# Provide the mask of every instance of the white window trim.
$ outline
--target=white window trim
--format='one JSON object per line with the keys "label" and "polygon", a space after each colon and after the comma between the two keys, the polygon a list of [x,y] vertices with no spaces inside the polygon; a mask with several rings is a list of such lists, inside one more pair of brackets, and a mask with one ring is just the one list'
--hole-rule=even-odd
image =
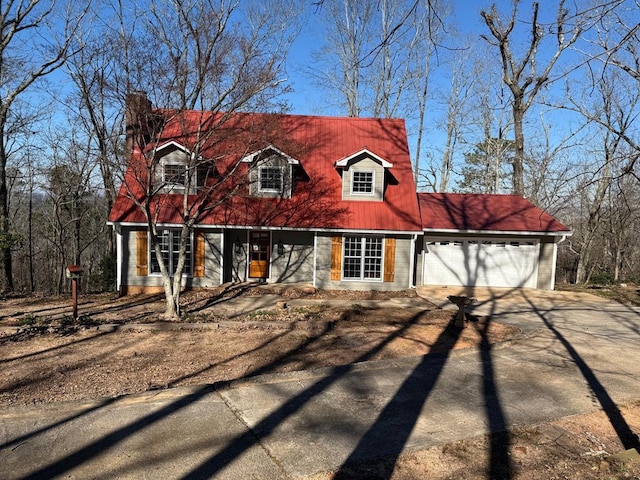
{"label": "white window trim", "polygon": [[[372,197],[376,195],[375,187],[376,183],[376,174],[375,170],[367,170],[351,169],[350,194],[350,195],[355,196],[365,196]],[[372,173],[372,185],[371,192],[354,192],[354,173]]]}
{"label": "white window trim", "polygon": [[[152,272],[152,263],[151,250],[152,252],[151,243],[151,237],[149,232],[147,245],[148,263],[148,276],[157,277],[161,277],[163,273],[159,272]],[[193,277],[194,258],[193,243],[193,230],[190,234],[189,243],[190,241],[190,252],[191,258],[190,267],[189,271],[183,271],[182,278],[189,278]],[[173,232],[180,232],[180,229],[174,228],[162,227],[157,229],[159,233],[166,230]],[[171,258],[172,251],[169,251],[169,258]],[[175,275],[171,274],[169,275],[172,277]],[[171,271],[171,268],[168,269]]]}
{"label": "white window trim", "polygon": [[[356,282],[379,283],[383,282],[385,273],[384,270],[385,250],[386,238],[384,237],[373,235],[346,235],[342,237],[341,279],[341,280],[347,282]],[[378,238],[382,240],[381,249],[382,249],[380,274],[380,278],[364,278],[365,248],[366,244],[365,240],[371,238]],[[361,243],[360,268],[360,278],[345,277],[344,274],[346,238],[351,237],[359,238]]]}
{"label": "white window trim", "polygon": [[[284,170],[285,167],[281,166],[273,165],[264,165],[258,167],[258,192],[263,193],[271,193],[284,194],[285,192],[284,177],[285,179]],[[280,177],[281,190],[270,188],[262,188],[262,184],[261,177],[263,169],[279,169]]]}

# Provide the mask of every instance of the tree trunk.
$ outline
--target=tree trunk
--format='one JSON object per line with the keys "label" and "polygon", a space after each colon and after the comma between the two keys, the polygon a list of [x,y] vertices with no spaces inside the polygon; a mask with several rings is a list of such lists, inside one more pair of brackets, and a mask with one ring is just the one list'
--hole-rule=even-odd
{"label": "tree trunk", "polygon": [[[8,191],[6,175],[6,168],[7,160],[4,139],[2,135],[4,129],[0,127],[0,256],[2,257],[3,277],[3,291],[13,291],[14,288],[12,266],[10,226],[8,203]],[[3,118],[0,118],[1,123]]]}
{"label": "tree trunk", "polygon": [[162,278],[165,292],[166,308],[164,315],[165,320],[175,320],[179,318],[179,305],[176,301],[173,289],[172,277],[167,274],[163,274]]}
{"label": "tree trunk", "polygon": [[514,136],[515,138],[513,168],[512,189],[514,194],[520,195],[524,196],[524,159],[525,155],[524,144],[523,123],[524,113],[524,107],[522,103],[522,99],[516,98],[513,104]]}
{"label": "tree trunk", "polygon": [[576,284],[585,284],[587,277],[587,272],[586,267],[589,260],[587,252],[584,251],[579,254],[576,272]]}
{"label": "tree trunk", "polygon": [[617,284],[620,280],[620,268],[622,264],[622,253],[620,249],[616,248],[615,257],[614,276],[613,280]]}
{"label": "tree trunk", "polygon": [[178,319],[181,315],[180,304],[180,299],[182,284],[182,276],[186,262],[187,246],[191,236],[191,225],[189,221],[188,223],[183,224],[180,233],[180,238],[178,259],[178,263],[175,269],[173,279],[173,290],[172,294],[174,319]]}
{"label": "tree trunk", "polygon": [[29,258],[29,278],[30,292],[33,293],[35,289],[34,275],[33,268],[33,223],[32,219],[33,215],[33,172],[30,167],[29,193],[28,212],[28,236]]}

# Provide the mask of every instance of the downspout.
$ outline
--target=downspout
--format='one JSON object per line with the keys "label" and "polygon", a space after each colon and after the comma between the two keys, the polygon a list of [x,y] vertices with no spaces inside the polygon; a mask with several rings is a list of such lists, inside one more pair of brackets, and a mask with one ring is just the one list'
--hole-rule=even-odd
{"label": "downspout", "polygon": [[416,276],[414,271],[415,265],[415,261],[416,243],[418,235],[413,233],[411,241],[410,255],[409,276],[409,288],[416,288],[414,280]]}

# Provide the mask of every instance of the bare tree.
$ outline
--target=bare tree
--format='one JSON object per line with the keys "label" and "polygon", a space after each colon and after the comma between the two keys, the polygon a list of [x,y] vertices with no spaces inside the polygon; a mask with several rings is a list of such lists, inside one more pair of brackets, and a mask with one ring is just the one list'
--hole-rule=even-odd
{"label": "bare tree", "polygon": [[[517,27],[519,0],[514,0],[510,15],[505,19],[500,14],[495,4],[488,10],[482,10],[481,15],[492,36],[482,36],[488,43],[499,50],[502,66],[502,80],[511,93],[511,105],[513,120],[515,154],[513,162],[513,192],[524,196],[525,137],[523,128],[524,118],[541,89],[559,77],[552,77],[552,71],[563,53],[577,41],[584,29],[584,16],[579,11],[571,15],[565,5],[564,0],[560,0],[557,5],[555,21],[550,25],[542,24],[539,18],[539,3],[533,1],[531,19],[528,23],[529,33],[525,50],[519,57],[513,47],[513,38]],[[555,50],[547,59],[541,52],[541,43],[548,37],[553,37],[555,41]]]}
{"label": "bare tree", "polygon": [[[195,0],[176,2],[157,0],[149,5],[148,30],[143,33],[146,48],[153,44],[154,58],[137,59],[154,72],[153,84],[149,86],[162,110],[156,112],[141,94],[130,95],[127,122],[129,143],[126,150],[144,152],[131,166],[123,180],[127,193],[143,213],[147,222],[150,248],[161,274],[166,300],[165,317],[174,319],[180,315],[180,296],[193,227],[209,212],[234,196],[243,185],[235,178],[239,163],[222,167],[221,158],[210,156],[207,149],[215,137],[217,142],[227,140],[225,130],[234,117],[234,112],[244,109],[254,111],[277,107],[276,101],[285,88],[283,80],[283,60],[295,30],[295,8],[286,2],[249,2],[242,4],[211,0]],[[188,151],[186,162],[169,175],[163,170],[158,152],[159,140],[168,137],[178,139]],[[172,223],[178,222],[181,226],[177,232],[177,257],[173,265],[168,265],[161,252],[162,230],[162,215],[168,208],[178,212]],[[251,148],[251,142],[244,142],[242,148]]]}
{"label": "bare tree", "polygon": [[[68,110],[71,114],[71,121],[84,131],[88,147],[87,156],[96,160],[101,176],[107,211],[110,211],[115,201],[116,193],[114,166],[117,162],[121,145],[119,145],[123,112],[121,106],[121,92],[117,90],[116,71],[122,66],[118,60],[121,50],[116,36],[104,35],[97,39],[95,30],[90,37],[85,39],[79,35],[75,39],[78,53],[67,62],[66,67],[75,87],[66,100],[69,106]],[[107,247],[109,254],[113,254],[115,250],[113,235],[109,234]]]}
{"label": "bare tree", "polygon": [[581,135],[590,122],[585,121],[563,137],[558,134],[558,129],[554,129],[547,117],[547,111],[540,111],[539,114],[542,131],[540,135],[529,142],[528,152],[525,165],[525,188],[529,199],[537,205],[545,209],[557,207],[562,201],[562,197],[567,195],[567,187],[573,175],[572,170],[574,166],[570,160],[571,153],[576,152],[581,143],[585,142]]}
{"label": "bare tree", "polygon": [[638,273],[637,265],[639,260],[637,239],[640,232],[640,199],[638,194],[636,179],[629,175],[615,178],[609,193],[607,219],[607,231],[606,236],[608,240],[612,274],[612,280],[617,283],[622,280],[633,279]]}
{"label": "bare tree", "polygon": [[[61,66],[68,55],[71,35],[79,22],[79,17],[70,14],[72,9],[59,6],[54,2],[39,0],[19,1],[9,0],[1,3],[0,10],[1,39],[0,44],[0,128],[0,251],[3,273],[3,283],[6,290],[14,289],[11,251],[14,237],[10,226],[6,167],[11,152],[6,148],[9,141],[7,128],[15,104],[32,85]],[[46,31],[48,24],[56,24],[62,33],[58,35]]]}
{"label": "bare tree", "polygon": [[[425,122],[429,97],[429,83],[432,70],[433,58],[439,41],[444,32],[444,24],[443,20],[445,13],[443,5],[438,0],[427,0],[425,4],[425,11],[424,16],[422,21],[416,21],[416,37],[420,43],[420,47],[411,48],[410,54],[416,57],[416,67],[411,82],[411,89],[414,93],[417,104],[417,134],[414,158],[414,177],[417,183],[420,176],[420,165],[423,140],[425,133]],[[409,103],[412,104],[412,97],[409,97]]]}
{"label": "bare tree", "polygon": [[[581,194],[582,204],[586,211],[586,219],[580,226],[580,234],[577,240],[579,244],[572,248],[578,256],[576,278],[577,283],[587,282],[593,269],[592,258],[594,259],[593,244],[597,237],[601,236],[604,227],[603,212],[614,178],[622,175],[630,162],[623,146],[625,137],[628,133],[635,115],[635,108],[628,109],[629,105],[623,88],[625,84],[619,80],[619,75],[609,74],[601,78],[597,85],[597,102],[590,105],[585,102],[578,107],[586,112],[597,112],[598,121],[594,122],[602,132],[601,160],[596,163],[591,178],[586,178]],[[637,105],[640,97],[635,93],[633,105]]]}
{"label": "bare tree", "polygon": [[327,61],[322,63],[328,67],[322,72],[318,70],[314,73],[320,79],[319,83],[341,93],[346,109],[346,115],[353,117],[359,117],[363,109],[361,94],[363,86],[364,76],[362,58],[372,50],[371,33],[375,9],[373,2],[352,0],[331,1],[325,6],[328,43],[323,52],[323,56]]}
{"label": "bare tree", "polygon": [[461,140],[462,128],[462,121],[470,93],[470,88],[474,80],[473,78],[462,73],[457,73],[452,76],[451,87],[447,104],[446,123],[446,135],[445,146],[440,167],[439,184],[437,191],[444,192],[448,190],[450,179],[454,166],[454,159],[457,148]]}
{"label": "bare tree", "polygon": [[50,228],[48,238],[52,247],[57,254],[58,262],[54,269],[57,274],[54,292],[59,293],[64,290],[65,268],[68,263],[80,265],[84,256],[83,254],[103,233],[105,225],[100,225],[96,228],[89,228],[90,219],[100,218],[95,211],[96,204],[91,183],[96,164],[87,153],[87,149],[78,143],[71,131],[66,138],[52,138],[52,161],[45,173],[46,182],[42,187],[47,194],[47,203],[50,208],[50,212],[48,224]]}
{"label": "bare tree", "polygon": [[[637,18],[637,13],[640,3],[636,2],[609,2],[613,5],[600,15],[597,38],[593,42],[596,50],[586,53],[593,67],[592,74],[593,82],[597,83],[600,75],[605,76],[609,70],[614,69],[626,75],[636,85],[632,87],[636,92],[640,91],[640,23]],[[597,114],[590,112],[573,102],[573,109],[578,111],[591,121],[596,122],[601,126],[610,130],[613,135],[620,136],[635,152],[640,152],[640,140],[634,135],[628,125],[620,126],[603,119]],[[630,156],[628,164],[624,166],[623,173],[638,177],[635,168],[637,156]],[[637,105],[631,105],[626,108],[633,108]],[[635,103],[635,97],[630,101]]]}
{"label": "bare tree", "polygon": [[[428,91],[428,77],[437,36],[442,26],[441,13],[444,8],[437,0],[374,1],[333,0],[329,2],[321,2],[324,22],[327,33],[327,43],[317,57],[320,67],[313,69],[311,73],[321,88],[340,93],[347,115],[352,116],[365,115],[379,117],[407,116],[414,113],[416,99],[424,102]],[[419,107],[424,114],[424,105]]]}

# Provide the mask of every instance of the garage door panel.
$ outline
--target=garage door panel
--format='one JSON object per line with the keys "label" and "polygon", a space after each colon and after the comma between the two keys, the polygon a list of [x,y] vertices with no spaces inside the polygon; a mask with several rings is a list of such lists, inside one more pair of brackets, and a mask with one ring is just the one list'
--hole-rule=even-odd
{"label": "garage door panel", "polygon": [[441,241],[435,241],[427,244],[425,251],[429,258],[429,275],[435,277],[446,284],[457,285],[463,285],[465,280],[462,274],[461,270],[458,266],[464,264],[465,259],[462,247],[457,245],[453,245],[449,242]]}
{"label": "garage door panel", "polygon": [[426,239],[425,244],[424,283],[433,285],[516,287],[535,287],[537,282],[537,264],[539,247],[537,242],[525,239],[466,239],[460,240]]}

